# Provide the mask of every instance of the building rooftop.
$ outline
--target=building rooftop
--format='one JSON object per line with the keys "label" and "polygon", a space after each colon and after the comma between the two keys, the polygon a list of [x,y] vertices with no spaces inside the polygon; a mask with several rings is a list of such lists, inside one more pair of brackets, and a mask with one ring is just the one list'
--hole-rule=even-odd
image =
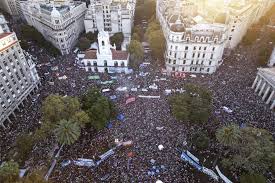
{"label": "building rooftop", "polygon": [[91,49],[87,50],[86,49],[84,59],[97,59],[97,50]]}
{"label": "building rooftop", "polygon": [[[112,59],[115,60],[127,60],[128,56],[128,52],[127,51],[123,51],[112,49],[111,48],[112,55]],[[85,51],[85,54],[84,59],[97,59],[97,50],[93,49],[88,49],[90,50]]]}
{"label": "building rooftop", "polygon": [[275,67],[271,67],[273,68],[258,68],[258,70],[265,79],[270,82],[273,86],[274,88],[275,86]]}
{"label": "building rooftop", "polygon": [[127,60],[128,56],[128,52],[127,51],[123,51],[111,49],[112,53],[112,59],[115,60]]}
{"label": "building rooftop", "polygon": [[10,32],[8,33],[0,33],[0,39],[1,39],[14,33]]}

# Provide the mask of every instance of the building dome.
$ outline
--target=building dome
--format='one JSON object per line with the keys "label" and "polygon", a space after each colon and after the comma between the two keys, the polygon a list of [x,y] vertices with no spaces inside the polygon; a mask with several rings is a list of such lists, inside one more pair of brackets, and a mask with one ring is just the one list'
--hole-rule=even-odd
{"label": "building dome", "polygon": [[59,11],[53,6],[53,11],[52,9],[51,16],[53,17],[57,17],[58,19],[61,15]]}

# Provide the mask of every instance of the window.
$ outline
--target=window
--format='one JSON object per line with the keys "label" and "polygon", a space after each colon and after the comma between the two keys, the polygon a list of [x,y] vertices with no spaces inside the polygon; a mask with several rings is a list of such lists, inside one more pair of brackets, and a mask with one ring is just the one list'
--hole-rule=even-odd
{"label": "window", "polygon": [[199,58],[200,57],[200,53],[199,52],[197,57]]}
{"label": "window", "polygon": [[186,58],[187,54],[185,52],[184,57],[185,58]]}
{"label": "window", "polygon": [[183,60],[183,64],[186,64],[186,60]]}
{"label": "window", "polygon": [[213,64],[212,63],[212,61],[209,61],[209,65]]}
{"label": "window", "polygon": [[185,46],[185,50],[188,50],[188,46]]}
{"label": "window", "polygon": [[107,62],[108,61],[104,60],[104,66],[107,67]]}
{"label": "window", "polygon": [[178,48],[178,46],[176,46],[175,49],[176,51]]}
{"label": "window", "polygon": [[196,46],[194,46],[193,50],[196,50]]}
{"label": "window", "polygon": [[173,60],[173,64],[176,64],[176,60]]}
{"label": "window", "polygon": [[102,42],[102,46],[105,46],[105,42],[103,40]]}
{"label": "window", "polygon": [[182,71],[184,71],[184,69],[186,68],[182,67]]}
{"label": "window", "polygon": [[174,55],[175,59],[177,55],[175,52]]}
{"label": "window", "polygon": [[215,47],[213,47],[212,50],[213,52],[215,49]]}
{"label": "window", "polygon": [[210,68],[207,68],[207,72],[211,71],[210,70]]}
{"label": "window", "polygon": [[200,40],[200,42],[203,42],[203,37],[201,37]]}
{"label": "window", "polygon": [[195,56],[195,53],[193,53],[192,58],[196,57]]}
{"label": "window", "polygon": [[230,40],[233,38],[230,36],[229,39]]}
{"label": "window", "polygon": [[[118,62],[116,60],[114,63],[114,67],[118,67]],[[107,65],[106,64],[106,66],[107,66]]]}
{"label": "window", "polygon": [[212,53],[210,59],[213,59],[213,55]]}
{"label": "window", "polygon": [[121,67],[125,67],[125,65],[123,61],[121,64]]}
{"label": "window", "polygon": [[172,71],[175,71],[175,67],[172,67]]}
{"label": "window", "polygon": [[205,58],[205,53],[203,53],[203,58]]}
{"label": "window", "polygon": [[204,47],[204,50],[208,49],[206,48],[208,47]]}

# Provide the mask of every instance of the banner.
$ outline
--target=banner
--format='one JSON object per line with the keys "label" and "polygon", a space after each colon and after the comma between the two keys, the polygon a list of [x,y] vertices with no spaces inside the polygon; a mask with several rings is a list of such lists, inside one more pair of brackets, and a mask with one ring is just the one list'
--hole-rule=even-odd
{"label": "banner", "polygon": [[215,168],[217,170],[218,174],[225,183],[234,183],[228,179],[225,175],[223,175],[217,165]]}
{"label": "banner", "polygon": [[133,102],[137,99],[135,97],[131,97],[126,100],[126,104],[128,104]]}

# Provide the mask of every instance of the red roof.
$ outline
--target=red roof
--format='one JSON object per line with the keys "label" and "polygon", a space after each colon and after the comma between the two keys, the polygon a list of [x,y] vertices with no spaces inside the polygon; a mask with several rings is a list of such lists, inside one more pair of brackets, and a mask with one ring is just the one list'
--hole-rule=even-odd
{"label": "red roof", "polygon": [[112,53],[112,59],[115,60],[127,60],[128,56],[128,55],[127,51],[123,51],[111,49]]}
{"label": "red roof", "polygon": [[87,50],[85,53],[84,59],[97,59],[97,50]]}
{"label": "red roof", "polygon": [[[112,59],[115,60],[127,60],[128,56],[128,55],[127,51],[123,51],[111,49],[112,55]],[[84,59],[97,59],[97,50],[93,50],[89,49],[91,50],[87,50],[85,53]]]}
{"label": "red roof", "polygon": [[0,34],[0,39],[1,39],[5,37],[12,34],[12,32],[7,32],[9,33],[4,33]]}

